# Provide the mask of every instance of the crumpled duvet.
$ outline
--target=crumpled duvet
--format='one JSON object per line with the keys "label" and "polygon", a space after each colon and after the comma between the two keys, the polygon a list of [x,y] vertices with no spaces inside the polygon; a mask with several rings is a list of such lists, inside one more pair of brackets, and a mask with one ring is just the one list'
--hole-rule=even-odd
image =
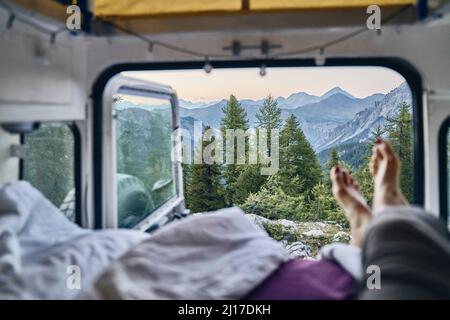
{"label": "crumpled duvet", "polygon": [[145,233],[129,230],[109,230],[95,231],[83,229],[71,222],[38,191],[25,181],[4,185],[0,190],[0,300],[7,299],[71,299],[75,298],[92,285],[99,275],[103,273],[112,261],[116,260],[132,247],[148,237]]}
{"label": "crumpled duvet", "polygon": [[[235,208],[220,210],[214,213],[191,217],[172,223],[151,235],[137,231],[127,230],[86,230],[67,220],[41,193],[25,181],[4,185],[0,190],[0,299],[171,299],[238,299],[250,292],[289,258],[287,252],[281,244],[273,240],[262,230],[249,221],[240,209]],[[79,270],[80,288],[73,285],[73,265]]]}
{"label": "crumpled duvet", "polygon": [[277,269],[281,264],[289,259],[288,253],[280,243],[273,240],[262,230],[255,225],[237,208],[231,208],[197,216],[192,216],[171,224],[158,231],[148,239],[136,246],[112,265],[99,279],[93,288],[82,297],[94,299],[239,299],[246,295]]}
{"label": "crumpled duvet", "polygon": [[[0,190],[0,299],[216,299],[241,299],[260,284],[290,258],[282,244],[271,239],[266,232],[251,222],[239,208],[222,209],[213,213],[192,216],[170,224],[150,235],[134,230],[84,230],[68,220],[38,191],[25,181],[4,185]],[[322,257],[332,259],[352,267],[359,261],[360,252],[347,254],[347,248],[334,248],[322,251]],[[73,265],[79,270],[80,287],[73,287]],[[360,273],[358,268],[346,268],[351,273]]]}

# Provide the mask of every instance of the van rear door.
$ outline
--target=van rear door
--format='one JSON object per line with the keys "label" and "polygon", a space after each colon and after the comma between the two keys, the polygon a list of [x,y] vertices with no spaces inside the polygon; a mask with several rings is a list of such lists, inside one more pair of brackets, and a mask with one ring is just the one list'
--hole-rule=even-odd
{"label": "van rear door", "polygon": [[144,231],[155,228],[172,219],[175,214],[185,212],[184,205],[181,162],[177,159],[175,150],[180,145],[176,133],[180,123],[177,95],[175,91],[167,86],[119,75],[110,80],[105,88],[103,96],[102,164],[101,176],[95,183],[101,183],[102,199],[95,199],[102,202],[102,213],[96,220],[101,228],[132,228]]}

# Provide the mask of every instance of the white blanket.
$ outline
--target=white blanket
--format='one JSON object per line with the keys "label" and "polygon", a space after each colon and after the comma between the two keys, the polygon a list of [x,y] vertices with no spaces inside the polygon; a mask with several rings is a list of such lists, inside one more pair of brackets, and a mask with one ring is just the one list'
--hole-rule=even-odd
{"label": "white blanket", "polygon": [[240,299],[257,286],[284,262],[290,258],[281,243],[274,241],[262,230],[248,220],[239,208],[230,208],[199,216],[192,216],[169,225],[157,232],[134,248],[112,265],[91,290],[82,298],[107,299]]}
{"label": "white blanket", "polygon": [[[180,221],[172,223],[151,235],[131,230],[105,230],[95,231],[82,229],[68,220],[38,191],[25,182],[20,182],[6,185],[0,189],[0,299],[71,299],[75,298],[98,299],[239,299],[246,295],[278,268],[289,256],[282,244],[271,239],[266,232],[255,225],[237,208],[224,209],[213,213],[189,217]],[[357,258],[338,259],[345,250],[328,250],[330,254],[323,252],[323,256],[337,260],[353,260]],[[73,265],[80,271],[80,290],[73,287]]]}
{"label": "white blanket", "polygon": [[[0,190],[0,300],[7,299],[71,299],[76,297],[85,289],[91,287],[99,275],[104,272],[111,262],[117,259],[133,246],[148,237],[145,233],[128,230],[111,230],[95,231],[82,229],[68,220],[38,191],[26,182],[18,182],[3,186]],[[77,271],[73,266],[79,270],[80,289],[72,276],[77,275]]]}
{"label": "white blanket", "polygon": [[[95,231],[83,229],[68,220],[38,191],[25,181],[4,185],[0,190],[0,299],[64,299],[83,298],[160,299],[171,298],[198,299],[241,298],[258,285],[288,259],[288,254],[281,244],[273,240],[247,219],[241,210],[236,208],[221,210],[212,214],[190,217],[166,226],[152,236],[138,231],[126,230],[105,230]],[[80,290],[73,286],[73,265],[80,271]]]}

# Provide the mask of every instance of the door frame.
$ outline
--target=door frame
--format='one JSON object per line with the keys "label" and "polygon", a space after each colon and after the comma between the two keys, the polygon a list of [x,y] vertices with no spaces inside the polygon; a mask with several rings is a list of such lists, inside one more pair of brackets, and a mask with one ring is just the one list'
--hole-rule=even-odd
{"label": "door frame", "polygon": [[[117,177],[116,140],[114,118],[112,110],[113,98],[115,94],[125,90],[129,93],[144,96],[149,96],[170,101],[172,114],[172,131],[178,129],[180,125],[178,102],[176,93],[171,87],[147,81],[131,78],[120,74],[111,78],[106,85],[103,94],[102,117],[103,115],[102,146],[102,166],[101,183],[103,191],[102,194],[102,209],[101,216],[96,218],[96,228],[118,228],[117,189]],[[172,160],[172,167],[175,186],[175,195],[137,224],[134,229],[144,231],[157,225],[162,224],[168,220],[168,215],[175,211],[182,211],[184,207],[182,176],[182,171],[180,159],[175,156]],[[171,141],[172,145],[172,149],[181,146],[177,140],[179,135],[173,135]]]}
{"label": "door frame", "polygon": [[[323,67],[337,67],[368,66],[385,67],[397,72],[404,77],[411,90],[412,97],[414,138],[413,144],[414,162],[414,204],[423,206],[425,202],[425,184],[424,151],[423,82],[421,74],[409,61],[399,57],[376,57],[346,58],[327,58]],[[104,89],[107,83],[113,76],[126,71],[148,71],[167,70],[200,69],[204,67],[205,61],[179,61],[175,62],[156,62],[124,63],[112,65],[100,73],[93,86],[92,93],[94,113],[93,118],[93,138],[94,198],[94,227],[101,228],[101,217],[99,213],[103,212],[104,207],[102,201],[97,200],[103,198],[102,178],[102,157],[101,153],[103,142],[102,143],[103,119],[102,110]],[[268,68],[275,67],[317,67],[314,59],[310,58],[303,59],[279,59],[225,60],[208,61],[215,69],[230,68],[259,68],[263,65]]]}

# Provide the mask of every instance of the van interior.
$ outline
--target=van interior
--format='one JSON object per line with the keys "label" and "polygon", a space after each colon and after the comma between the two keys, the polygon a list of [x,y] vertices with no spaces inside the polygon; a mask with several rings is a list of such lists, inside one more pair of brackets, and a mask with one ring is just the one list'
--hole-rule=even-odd
{"label": "van interior", "polygon": [[[315,259],[333,254],[329,247],[339,243],[348,247],[337,260],[353,276],[350,260],[361,252],[354,250],[353,224],[333,196],[333,182],[329,172],[338,166],[353,177],[369,208],[376,203],[371,157],[380,140],[389,142],[401,162],[399,187],[408,203],[423,210],[450,230],[450,0],[311,1],[297,0],[233,0],[205,1],[123,0],[0,0],[0,229],[1,263],[0,296],[6,299],[216,299],[274,298],[261,285],[284,262],[294,258],[309,261],[312,269],[321,270]],[[338,277],[345,285],[329,288],[333,298],[356,298],[344,290],[352,277]],[[309,288],[310,299],[330,298],[315,289]],[[146,263],[138,269],[137,255],[145,255]],[[192,276],[179,276],[192,269]],[[364,281],[356,275],[352,281]]]}

